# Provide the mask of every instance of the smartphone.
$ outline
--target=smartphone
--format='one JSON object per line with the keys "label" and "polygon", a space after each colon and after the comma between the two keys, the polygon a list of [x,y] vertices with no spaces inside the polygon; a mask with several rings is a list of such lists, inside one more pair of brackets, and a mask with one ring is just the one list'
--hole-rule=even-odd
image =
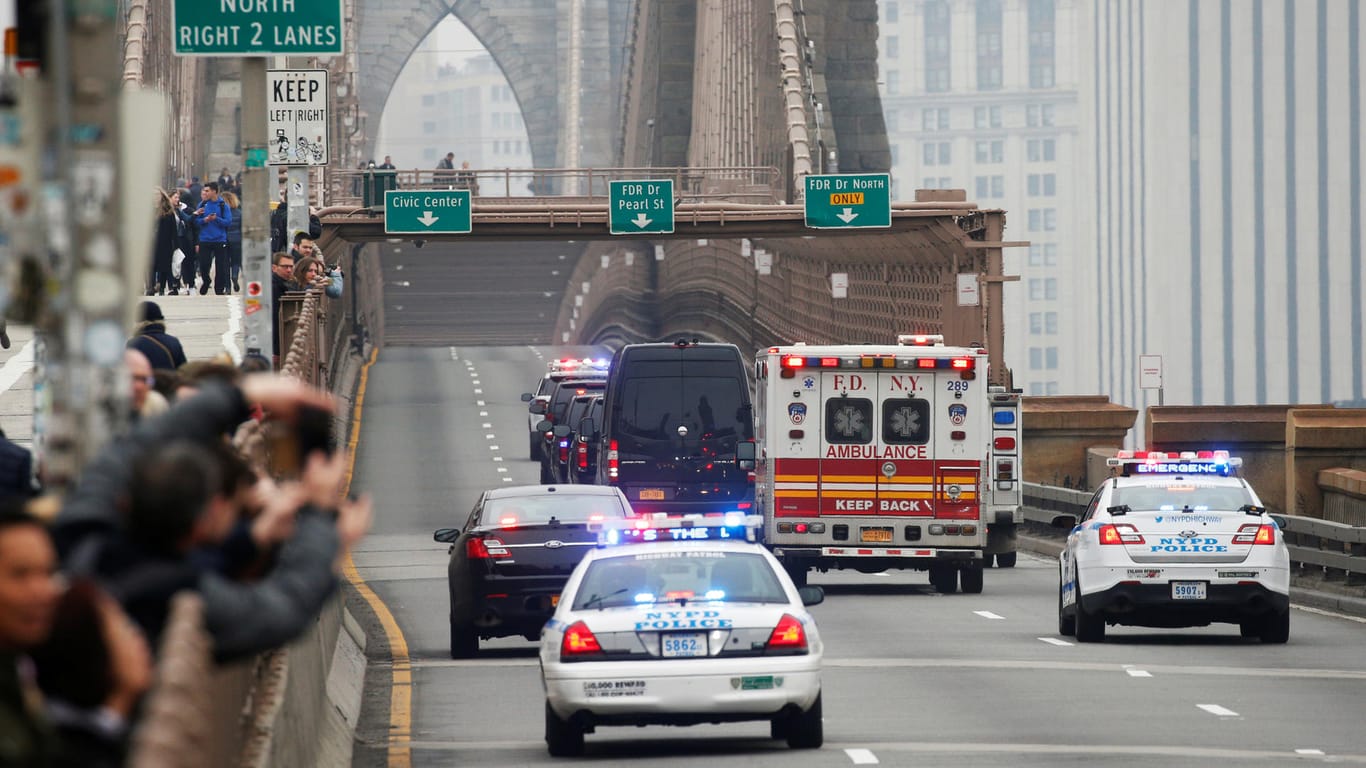
{"label": "smartphone", "polygon": [[311,406],[302,406],[298,413],[296,429],[298,440],[298,455],[300,466],[306,466],[308,458],[314,451],[320,451],[330,457],[335,451],[336,447],[332,430],[332,414],[327,410]]}

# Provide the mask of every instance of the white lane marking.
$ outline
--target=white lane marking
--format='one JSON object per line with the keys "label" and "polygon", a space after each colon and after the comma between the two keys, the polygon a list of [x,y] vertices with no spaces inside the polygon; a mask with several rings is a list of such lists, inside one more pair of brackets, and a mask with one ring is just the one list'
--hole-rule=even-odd
{"label": "white lane marking", "polygon": [[490,429],[494,426],[490,423],[483,423],[481,428]]}
{"label": "white lane marking", "polygon": [[228,329],[221,337],[223,346],[230,356],[235,366],[242,362],[242,353],[237,343],[237,337],[241,330],[241,322],[243,317],[240,297],[231,295],[228,299]]}
{"label": "white lane marking", "polygon": [[486,434],[486,439],[495,439],[496,435],[493,433],[490,433]]}
{"label": "white lane marking", "polygon": [[1366,617],[1354,616],[1348,615],[1341,613],[1312,607],[1299,605],[1293,605],[1296,609],[1315,614],[1325,616],[1366,624]]}
{"label": "white lane marking", "polygon": [[0,392],[8,391],[21,378],[33,368],[36,340],[30,340],[15,354],[8,359],[0,370]]}
{"label": "white lane marking", "polygon": [[496,457],[492,457],[494,462],[502,462],[503,460],[504,459],[500,456],[494,456]]}
{"label": "white lane marking", "polygon": [[1005,617],[1001,616],[989,611],[974,611],[975,614],[984,618],[994,620],[1004,620]]}
{"label": "white lane marking", "polygon": [[504,467],[498,467],[497,466],[496,471],[500,473],[505,473],[509,471],[508,468]]}
{"label": "white lane marking", "polygon": [[1301,749],[1296,749],[1295,753],[1299,755],[1312,756],[1322,756],[1326,754],[1322,750],[1309,748],[1303,748]]}
{"label": "white lane marking", "polygon": [[481,400],[477,400],[476,403],[477,406],[482,407],[486,406],[486,405],[485,401]]}
{"label": "white lane marking", "polygon": [[1132,669],[1125,670],[1129,676],[1139,678],[1151,678],[1152,674],[1146,670]]}
{"label": "white lane marking", "polygon": [[1198,704],[1197,707],[1211,714],[1222,717],[1238,717],[1238,713],[1216,704]]}
{"label": "white lane marking", "polygon": [[505,482],[513,482],[513,478],[509,477],[506,476],[502,478],[504,483]]}
{"label": "white lane marking", "polygon": [[500,447],[497,445],[490,445],[489,448],[490,450],[495,451],[499,450]]}
{"label": "white lane marking", "polygon": [[859,748],[849,748],[844,750],[854,765],[867,764],[878,764],[879,760],[873,752],[867,749]]}
{"label": "white lane marking", "polygon": [[474,391],[475,394],[482,394],[484,390],[477,388]]}
{"label": "white lane marking", "polygon": [[1045,643],[1061,647],[1069,647],[1073,646],[1073,643],[1055,638],[1049,637],[1038,637],[1037,639]]}

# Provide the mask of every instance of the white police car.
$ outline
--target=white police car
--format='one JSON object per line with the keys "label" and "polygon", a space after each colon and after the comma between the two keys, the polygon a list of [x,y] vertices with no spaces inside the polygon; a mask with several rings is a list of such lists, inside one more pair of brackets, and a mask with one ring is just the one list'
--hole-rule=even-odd
{"label": "white police car", "polygon": [[770,733],[794,748],[817,748],[823,744],[821,693],[822,644],[815,622],[804,606],[822,602],[820,587],[796,588],[772,555],[753,540],[763,518],[732,513],[725,516],[654,517],[603,523],[601,547],[588,553],[571,575],[554,615],[541,632],[540,662],[545,693],[545,738],[551,755],[561,756],[582,754],[585,734],[602,725],[677,725],[764,720],[771,721]]}
{"label": "white police car", "polygon": [[1283,535],[1247,482],[1233,472],[1242,462],[1225,451],[1186,452],[1179,454],[1123,451],[1108,463],[1120,471],[1097,490],[1080,521],[1076,521],[1060,555],[1058,616],[1059,632],[1085,642],[1103,641],[1107,624],[1159,627],[1193,627],[1221,621],[1238,624],[1243,637],[1258,637],[1265,643],[1285,643],[1289,635],[1289,558]]}

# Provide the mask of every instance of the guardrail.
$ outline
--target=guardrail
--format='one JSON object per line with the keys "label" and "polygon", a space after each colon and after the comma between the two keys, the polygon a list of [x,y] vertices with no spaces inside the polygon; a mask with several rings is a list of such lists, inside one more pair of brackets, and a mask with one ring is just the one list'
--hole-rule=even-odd
{"label": "guardrail", "polygon": [[[1326,581],[1343,582],[1350,586],[1366,585],[1366,527],[1353,526],[1309,517],[1275,514],[1275,518],[1284,531],[1292,566],[1302,573],[1318,571]],[[1058,515],[1071,515],[1080,520],[1094,493],[1032,483],[1024,483],[1024,518],[1028,524],[1048,527],[1052,532],[1063,533],[1052,524]]]}

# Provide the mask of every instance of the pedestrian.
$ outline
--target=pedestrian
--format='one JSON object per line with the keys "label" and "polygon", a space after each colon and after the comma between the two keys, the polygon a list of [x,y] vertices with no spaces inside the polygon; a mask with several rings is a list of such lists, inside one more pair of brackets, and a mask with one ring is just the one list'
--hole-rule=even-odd
{"label": "pedestrian", "polygon": [[273,313],[272,326],[273,354],[272,369],[278,370],[279,346],[279,321],[282,295],[293,289],[291,285],[295,261],[291,253],[277,252],[272,255],[272,303]]}
{"label": "pedestrian", "polygon": [[459,171],[456,175],[456,181],[455,188],[470,190],[472,195],[477,194],[477,178],[475,173],[470,169],[470,165],[468,161],[462,161],[461,167]]}
{"label": "pedestrian", "polygon": [[396,168],[392,161],[391,156],[385,154],[383,163],[378,166],[378,169],[383,170],[395,170]]}
{"label": "pedestrian", "polygon": [[175,250],[180,247],[181,236],[180,231],[181,223],[176,209],[177,203],[165,190],[157,189],[154,201],[156,212],[156,225],[153,243],[152,266],[146,295],[164,295],[168,290],[175,293],[177,281],[173,274]]}
{"label": "pedestrian", "polygon": [[226,227],[232,222],[232,211],[225,202],[220,199],[217,181],[204,184],[201,194],[202,202],[194,214],[199,225],[199,274],[201,281],[199,292],[201,296],[209,291],[210,270],[214,270],[213,287],[216,295],[228,294],[229,281],[228,248]]}
{"label": "pedestrian", "polygon": [[435,180],[438,185],[448,185],[452,183],[454,176],[454,156],[453,152],[448,152],[442,160],[437,164],[437,172],[434,176]]}
{"label": "pedestrian", "polygon": [[224,191],[221,196],[231,210],[232,216],[226,228],[228,248],[228,259],[232,290],[234,292],[240,292],[239,278],[242,267],[242,220],[240,212],[240,199],[233,191]]}
{"label": "pedestrian", "polygon": [[[193,290],[197,271],[197,258],[199,227],[194,215],[195,208],[183,202],[189,191],[181,189],[172,200],[177,217],[178,246],[181,252],[181,257],[178,269],[173,253],[172,270],[172,277],[176,279],[187,295]],[[175,293],[181,292],[178,288]]]}
{"label": "pedestrian", "polygon": [[190,196],[193,201],[197,201],[201,199],[202,191],[204,185],[201,182],[199,176],[193,176],[191,183],[188,187],[188,191]]}
{"label": "pedestrian", "polygon": [[126,346],[142,353],[154,370],[176,370],[185,364],[187,360],[181,341],[167,332],[164,314],[159,305],[150,301],[145,301],[140,304],[139,311],[140,320]]}
{"label": "pedestrian", "polygon": [[234,177],[229,171],[227,167],[223,167],[217,180],[221,192],[229,191],[233,189],[234,185]]}
{"label": "pedestrian", "polygon": [[124,363],[129,375],[131,384],[130,397],[130,416],[134,422],[151,412],[165,410],[162,406],[167,405],[159,393],[153,392],[155,382],[153,369],[147,358],[139,350],[129,348],[124,351]]}
{"label": "pedestrian", "polygon": [[27,499],[37,494],[33,473],[33,460],[31,451],[12,441],[0,429],[0,500],[17,497]]}

